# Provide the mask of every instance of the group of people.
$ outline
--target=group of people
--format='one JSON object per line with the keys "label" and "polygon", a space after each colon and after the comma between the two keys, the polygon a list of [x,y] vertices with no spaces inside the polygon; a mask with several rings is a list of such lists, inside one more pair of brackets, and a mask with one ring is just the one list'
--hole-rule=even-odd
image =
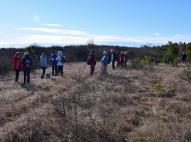
{"label": "group of people", "polygon": [[[117,68],[119,68],[126,67],[127,65],[128,58],[127,53],[128,52],[124,51],[117,52],[114,50],[109,51],[111,52],[103,51],[103,56],[101,60],[101,75],[107,74],[107,68],[111,61],[112,63],[112,69],[116,69],[116,65],[117,63]],[[89,55],[87,60],[87,64],[90,65],[90,75],[91,77],[94,73],[96,62],[96,56],[94,51],[92,51]]]}
{"label": "group of people", "polygon": [[[48,54],[44,53],[41,54],[39,63],[42,70],[41,80],[42,79],[44,79],[46,74],[46,70],[48,66],[48,62],[50,61],[52,66],[52,76],[54,76],[61,75],[63,78],[63,68],[65,60],[65,56],[64,56],[62,51],[58,51],[58,52],[53,51],[50,57],[50,60],[47,59],[47,55]],[[24,73],[24,84],[29,83],[30,83],[30,74],[33,63],[33,61],[30,56],[29,52],[24,52],[24,56],[22,58],[20,52],[16,52],[13,58],[12,64],[13,62],[13,68],[15,72],[15,81],[18,82],[19,80],[19,75],[22,70]],[[107,70],[108,64],[112,63],[112,69],[116,69],[116,63],[118,68],[126,67],[127,63],[127,52],[125,51],[121,51],[117,53],[115,50],[110,50],[112,51],[103,51],[103,56],[101,60],[101,75],[107,74]],[[96,64],[96,56],[95,51],[92,51],[89,55],[87,60],[87,64],[90,65],[90,75],[91,77],[94,73],[95,68]]]}
{"label": "group of people", "polygon": [[[16,52],[13,58],[12,62],[14,71],[15,71],[15,81],[17,82],[19,81],[19,77],[20,71],[22,71],[23,69],[24,75],[24,84],[29,83],[30,83],[30,74],[33,63],[33,62],[28,52],[24,52],[24,55],[22,59],[21,54],[20,52]],[[51,57],[52,71],[52,76],[61,74],[62,78],[63,76],[63,67],[65,58],[62,51],[58,51],[57,53],[55,52],[52,53]],[[42,53],[40,57],[40,66],[42,70],[42,72],[41,79],[45,78],[46,68],[47,70],[48,65],[48,61],[46,53]]]}

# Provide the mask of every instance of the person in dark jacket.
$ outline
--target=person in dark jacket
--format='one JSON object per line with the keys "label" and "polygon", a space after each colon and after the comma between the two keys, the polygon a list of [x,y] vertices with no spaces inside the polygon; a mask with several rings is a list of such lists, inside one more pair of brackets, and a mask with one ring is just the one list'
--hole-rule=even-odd
{"label": "person in dark jacket", "polygon": [[87,60],[87,64],[90,65],[90,75],[91,77],[94,73],[96,62],[95,52],[93,50],[89,55]]}
{"label": "person in dark jacket", "polygon": [[23,68],[24,74],[24,84],[29,83],[30,83],[30,74],[32,63],[32,61],[28,52],[25,52],[24,55],[24,57],[22,61]]}
{"label": "person in dark jacket", "polygon": [[13,67],[14,70],[16,74],[15,81],[18,82],[19,78],[19,74],[22,69],[22,61],[20,52],[16,52],[14,56],[12,61]]}
{"label": "person in dark jacket", "polygon": [[112,65],[112,69],[113,69],[117,68],[115,66],[115,62],[116,62],[118,57],[117,56],[117,52],[116,54],[115,50],[111,50],[111,55]]}
{"label": "person in dark jacket", "polygon": [[52,74],[53,76],[57,74],[57,62],[56,57],[57,59],[57,54],[53,51],[51,56],[52,70]]}
{"label": "person in dark jacket", "polygon": [[184,63],[186,63],[187,59],[187,56],[184,51],[182,55],[181,54],[181,59],[180,60]]}

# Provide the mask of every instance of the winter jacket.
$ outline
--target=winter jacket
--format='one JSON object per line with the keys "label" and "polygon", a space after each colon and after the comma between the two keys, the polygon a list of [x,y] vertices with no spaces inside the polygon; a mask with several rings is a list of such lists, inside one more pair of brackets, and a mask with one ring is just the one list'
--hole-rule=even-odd
{"label": "winter jacket", "polygon": [[26,55],[23,59],[22,61],[23,69],[31,68],[32,64],[32,61],[29,55]]}
{"label": "winter jacket", "polygon": [[112,62],[113,61],[117,61],[117,57],[118,58],[116,53],[114,51],[111,55]]}
{"label": "winter jacket", "polygon": [[57,59],[56,61],[57,55],[56,54],[52,54],[51,59],[52,66],[57,66]]}
{"label": "winter jacket", "polygon": [[57,66],[63,66],[64,62],[64,56],[60,55],[58,55],[56,59],[57,63]]}
{"label": "winter jacket", "polygon": [[47,67],[47,60],[46,55],[42,54],[40,57],[40,66],[43,67]]}
{"label": "winter jacket", "polygon": [[120,53],[118,57],[120,62],[124,62],[125,60],[125,54],[124,53]]}
{"label": "winter jacket", "polygon": [[90,54],[87,60],[87,64],[93,66],[97,65],[96,64],[96,60],[95,55],[91,54]]}
{"label": "winter jacket", "polygon": [[109,63],[109,55],[108,54],[104,54],[104,55],[101,60],[101,63],[104,65],[108,65]]}
{"label": "winter jacket", "polygon": [[22,70],[22,64],[20,54],[16,53],[15,56],[14,55],[12,62],[14,71],[15,70]]}

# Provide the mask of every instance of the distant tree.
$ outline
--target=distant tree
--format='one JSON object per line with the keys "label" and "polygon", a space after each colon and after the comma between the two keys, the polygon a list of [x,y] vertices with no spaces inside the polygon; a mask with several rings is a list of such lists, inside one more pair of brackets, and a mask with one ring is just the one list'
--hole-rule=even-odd
{"label": "distant tree", "polygon": [[188,57],[188,60],[191,60],[191,43],[188,43],[186,46],[185,52]]}
{"label": "distant tree", "polygon": [[94,39],[90,39],[87,41],[87,45],[90,46],[95,45]]}
{"label": "distant tree", "polygon": [[179,45],[176,43],[168,42],[167,46],[166,44],[165,47],[165,52],[163,56],[163,62],[166,63],[174,64],[177,60],[179,52]]}

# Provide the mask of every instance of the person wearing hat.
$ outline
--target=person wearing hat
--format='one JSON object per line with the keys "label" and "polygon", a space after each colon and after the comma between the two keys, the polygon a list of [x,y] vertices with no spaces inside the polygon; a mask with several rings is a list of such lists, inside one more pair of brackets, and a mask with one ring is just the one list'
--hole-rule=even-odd
{"label": "person wearing hat", "polygon": [[13,68],[15,72],[15,81],[18,82],[19,78],[19,74],[22,69],[22,65],[21,56],[20,52],[16,52],[13,58],[12,62]]}
{"label": "person wearing hat", "polygon": [[57,63],[58,73],[60,73],[63,78],[63,69],[65,58],[63,55],[63,52],[62,51],[58,51],[58,55],[56,59]]}
{"label": "person wearing hat", "polygon": [[29,53],[27,52],[24,53],[24,59],[23,57],[22,63],[24,74],[24,84],[29,83],[30,83],[30,73],[32,65],[32,59],[30,57]]}
{"label": "person wearing hat", "polygon": [[101,75],[103,75],[107,74],[107,67],[109,63],[109,56],[107,52],[108,51],[104,51],[103,54],[103,56],[101,60]]}
{"label": "person wearing hat", "polygon": [[40,57],[40,65],[42,69],[42,72],[41,79],[43,79],[45,75],[47,66],[48,65],[47,62],[47,58],[45,53],[42,53]]}
{"label": "person wearing hat", "polygon": [[96,62],[95,52],[93,50],[89,55],[87,60],[87,64],[90,65],[90,75],[91,77],[94,73]]}

